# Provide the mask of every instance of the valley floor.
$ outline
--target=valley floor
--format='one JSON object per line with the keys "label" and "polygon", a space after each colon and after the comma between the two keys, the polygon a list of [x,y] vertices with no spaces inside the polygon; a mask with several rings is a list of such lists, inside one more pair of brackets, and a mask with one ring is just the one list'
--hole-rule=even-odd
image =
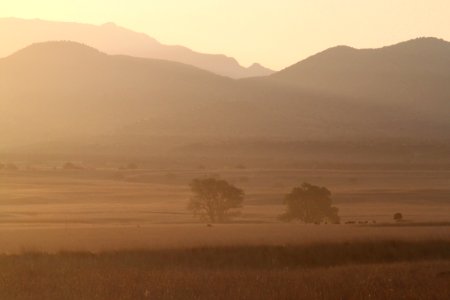
{"label": "valley floor", "polygon": [[[26,168],[22,166],[18,171],[0,171],[0,299],[15,300],[94,299],[352,299],[448,299],[450,293],[450,171],[392,171],[268,169],[226,169],[120,170],[116,167],[76,170],[66,170],[49,166]],[[213,176],[228,180],[245,190],[246,196],[241,215],[228,224],[215,224],[210,227],[198,222],[186,209],[190,193],[188,184],[194,177]],[[342,218],[341,225],[307,225],[296,223],[280,223],[277,218],[283,211],[282,201],[285,194],[304,181],[328,187],[333,193],[333,198]],[[404,214],[405,222],[395,223],[391,218],[396,211]]]}
{"label": "valley floor", "polygon": [[302,299],[446,299],[450,294],[450,242],[425,241],[421,242],[379,242],[334,243],[297,246],[275,247],[262,246],[254,247],[201,248],[155,251],[130,251],[108,252],[98,254],[69,252],[56,254],[24,253],[18,256],[0,256],[0,298],[13,300],[88,299]]}

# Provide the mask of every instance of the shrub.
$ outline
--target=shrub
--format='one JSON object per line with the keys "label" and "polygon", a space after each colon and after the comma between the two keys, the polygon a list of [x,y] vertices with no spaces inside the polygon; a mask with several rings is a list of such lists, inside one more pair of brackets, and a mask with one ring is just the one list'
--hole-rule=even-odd
{"label": "shrub", "polygon": [[397,222],[399,222],[403,220],[403,215],[400,213],[398,212],[393,215],[393,219]]}

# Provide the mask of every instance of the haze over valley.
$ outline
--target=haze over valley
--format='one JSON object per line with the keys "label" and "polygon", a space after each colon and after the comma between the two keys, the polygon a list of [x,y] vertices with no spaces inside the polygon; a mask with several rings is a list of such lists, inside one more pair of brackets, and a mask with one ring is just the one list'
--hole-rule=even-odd
{"label": "haze over valley", "polygon": [[99,26],[69,22],[55,22],[37,19],[32,20],[13,18],[0,18],[0,36],[8,41],[0,50],[0,57],[8,56],[16,51],[33,43],[52,41],[74,41],[88,45],[108,54],[119,54],[139,57],[170,60],[192,65],[218,74],[235,78],[270,75],[273,71],[256,63],[246,68],[241,66],[234,58],[221,54],[208,54],[196,52],[186,47],[177,45],[163,45],[155,39],[143,33],[139,33],[116,25],[112,22]]}
{"label": "haze over valley", "polygon": [[419,38],[378,49],[357,49],[341,46],[326,50],[272,75],[245,79],[234,79],[177,62],[118,55],[109,55],[89,46],[71,41],[55,41],[36,43],[0,60],[2,118],[3,151],[74,152],[69,149],[83,149],[87,154],[97,148],[104,149],[113,147],[116,155],[130,147],[142,149],[136,153],[140,157],[202,144],[209,148],[229,142],[248,148],[245,144],[266,143],[258,150],[297,147],[302,142],[336,143],[370,145],[374,143],[393,143],[393,147],[411,144],[420,148],[437,148],[418,153],[423,158],[439,151],[438,159],[445,159],[448,152],[449,113],[450,43],[436,38]]}
{"label": "haze over valley", "polygon": [[242,300],[303,299],[450,300],[450,30],[448,4],[443,0],[411,1],[275,1],[195,0],[187,2],[166,0],[113,2],[106,0],[0,1],[0,236],[0,300],[42,299],[47,300],[233,299]]}

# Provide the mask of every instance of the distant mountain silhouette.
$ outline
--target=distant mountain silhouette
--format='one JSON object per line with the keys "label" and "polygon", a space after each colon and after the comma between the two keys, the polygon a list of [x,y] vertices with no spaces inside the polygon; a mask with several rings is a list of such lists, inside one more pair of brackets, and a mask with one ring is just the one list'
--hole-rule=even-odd
{"label": "distant mountain silhouette", "polygon": [[182,46],[175,46],[163,45],[156,40],[144,34],[135,32],[118,26],[113,23],[108,23],[101,26],[64,22],[55,22],[39,20],[28,20],[13,18],[2,18],[0,22],[0,40],[9,42],[1,44],[0,51],[0,57],[5,57],[33,43],[51,41],[73,41],[82,43],[93,47],[109,54],[121,54],[139,57],[170,60],[187,64],[222,75],[237,78],[270,75],[273,71],[256,64],[248,68],[242,67],[235,59],[224,55],[219,55],[199,53]]}
{"label": "distant mountain silhouette", "polygon": [[432,116],[440,115],[441,119],[445,117],[450,118],[450,43],[436,38],[420,38],[378,49],[356,49],[344,46],[335,47],[315,55],[283,70],[271,76],[270,79],[282,83],[295,86],[302,89],[352,98],[358,101],[368,101],[382,105],[387,104],[402,107],[406,105],[420,113],[427,113]]}
{"label": "distant mountain silhouette", "polygon": [[255,63],[250,66],[250,67],[247,68],[247,75],[249,75],[244,77],[254,77],[267,76],[274,73],[274,71],[263,66],[257,63]]}
{"label": "distant mountain silhouette", "polygon": [[[447,62],[442,53],[439,71],[433,72],[434,64],[439,58],[428,59],[429,71],[424,66],[413,74],[441,91],[440,95],[422,94],[410,100],[413,78],[402,68],[414,68],[409,64],[392,64],[404,56],[398,56],[380,67],[384,76],[392,76],[399,81],[403,75],[404,82],[396,81],[397,87],[369,68],[364,73],[357,63],[347,62],[358,72],[359,76],[344,68],[347,64],[322,57],[347,55],[360,51],[346,48],[335,48],[272,76],[266,77],[236,80],[214,74],[189,65],[169,61],[105,54],[93,48],[75,42],[46,42],[32,45],[0,61],[0,134],[3,147],[29,144],[60,139],[75,139],[90,136],[107,136],[109,149],[132,140],[147,144],[169,137],[176,141],[244,139],[256,138],[294,140],[416,139],[447,139],[450,128],[449,105],[450,93],[445,88],[447,75],[443,67]],[[367,91],[355,89],[354,95],[350,91],[351,78],[364,78],[368,72],[378,82],[373,87],[367,84]],[[394,93],[399,96],[388,100],[378,98],[377,89]],[[349,86],[347,90],[338,86],[333,80],[339,80]],[[363,64],[376,65],[364,56]],[[426,79],[422,73],[435,75]],[[311,74],[311,81],[307,81],[308,77],[304,72]],[[335,64],[331,73],[330,63]],[[315,67],[322,66],[319,73]],[[394,75],[388,72],[389,65]],[[320,81],[320,71],[324,77]]]}
{"label": "distant mountain silhouette", "polygon": [[7,58],[0,60],[0,103],[4,133],[3,137],[9,136],[18,137],[23,133],[24,140],[30,138],[37,140],[44,138],[52,138],[76,134],[97,134],[101,132],[109,132],[115,128],[144,118],[161,117],[166,112],[176,113],[177,109],[193,107],[201,103],[227,97],[233,80],[188,65],[162,60],[154,60],[122,56],[109,56],[93,48],[73,42],[48,42],[35,44],[22,50]]}

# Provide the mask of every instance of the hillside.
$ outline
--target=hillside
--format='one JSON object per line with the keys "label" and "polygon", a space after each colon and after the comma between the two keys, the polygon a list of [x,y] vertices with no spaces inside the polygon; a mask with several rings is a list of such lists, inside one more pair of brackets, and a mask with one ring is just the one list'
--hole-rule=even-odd
{"label": "hillside", "polygon": [[419,115],[424,114],[429,117],[440,118],[450,117],[450,85],[450,43],[436,38],[419,38],[417,39],[378,49],[356,49],[344,46],[332,48],[311,57],[270,76],[271,80],[305,89],[354,99],[356,101],[376,102],[382,105],[388,105],[402,108],[407,107],[415,111]]}
{"label": "hillside", "polygon": [[31,46],[5,59],[0,60],[0,103],[2,108],[3,140],[13,139],[39,141],[43,138],[49,139],[58,137],[112,132],[116,127],[144,118],[161,117],[167,109],[174,113],[178,110],[184,110],[186,106],[194,107],[200,103],[230,97],[232,80],[190,66],[168,61],[152,60],[121,56],[110,56],[89,47],[71,42],[49,42]]}
{"label": "hillside", "polygon": [[188,64],[220,75],[238,78],[270,75],[273,71],[257,64],[247,68],[243,67],[233,58],[218,54],[208,54],[196,52],[182,46],[165,45],[142,33],[138,33],[118,26],[113,23],[108,23],[101,26],[64,22],[55,22],[40,20],[28,20],[12,18],[0,18],[0,39],[7,42],[0,47],[0,57],[5,57],[33,43],[52,41],[73,41],[86,44],[109,54],[125,55],[148,58],[168,60]]}
{"label": "hillside", "polygon": [[162,148],[154,144],[166,143],[175,149],[182,149],[183,145],[199,142],[205,143],[235,140],[252,143],[262,139],[266,141],[299,141],[318,140],[339,141],[393,139],[428,140],[448,138],[450,127],[447,111],[443,110],[446,104],[437,99],[429,99],[422,104],[431,111],[441,111],[435,114],[417,114],[417,106],[382,103],[368,97],[359,99],[342,95],[336,96],[329,93],[301,87],[291,83],[283,82],[276,77],[235,80],[217,75],[194,67],[169,61],[107,55],[93,48],[73,42],[50,42],[32,45],[0,61],[0,104],[2,117],[0,131],[3,148],[40,143],[42,151],[64,147],[71,150],[90,147],[125,153],[132,144],[134,151],[143,154]]}

